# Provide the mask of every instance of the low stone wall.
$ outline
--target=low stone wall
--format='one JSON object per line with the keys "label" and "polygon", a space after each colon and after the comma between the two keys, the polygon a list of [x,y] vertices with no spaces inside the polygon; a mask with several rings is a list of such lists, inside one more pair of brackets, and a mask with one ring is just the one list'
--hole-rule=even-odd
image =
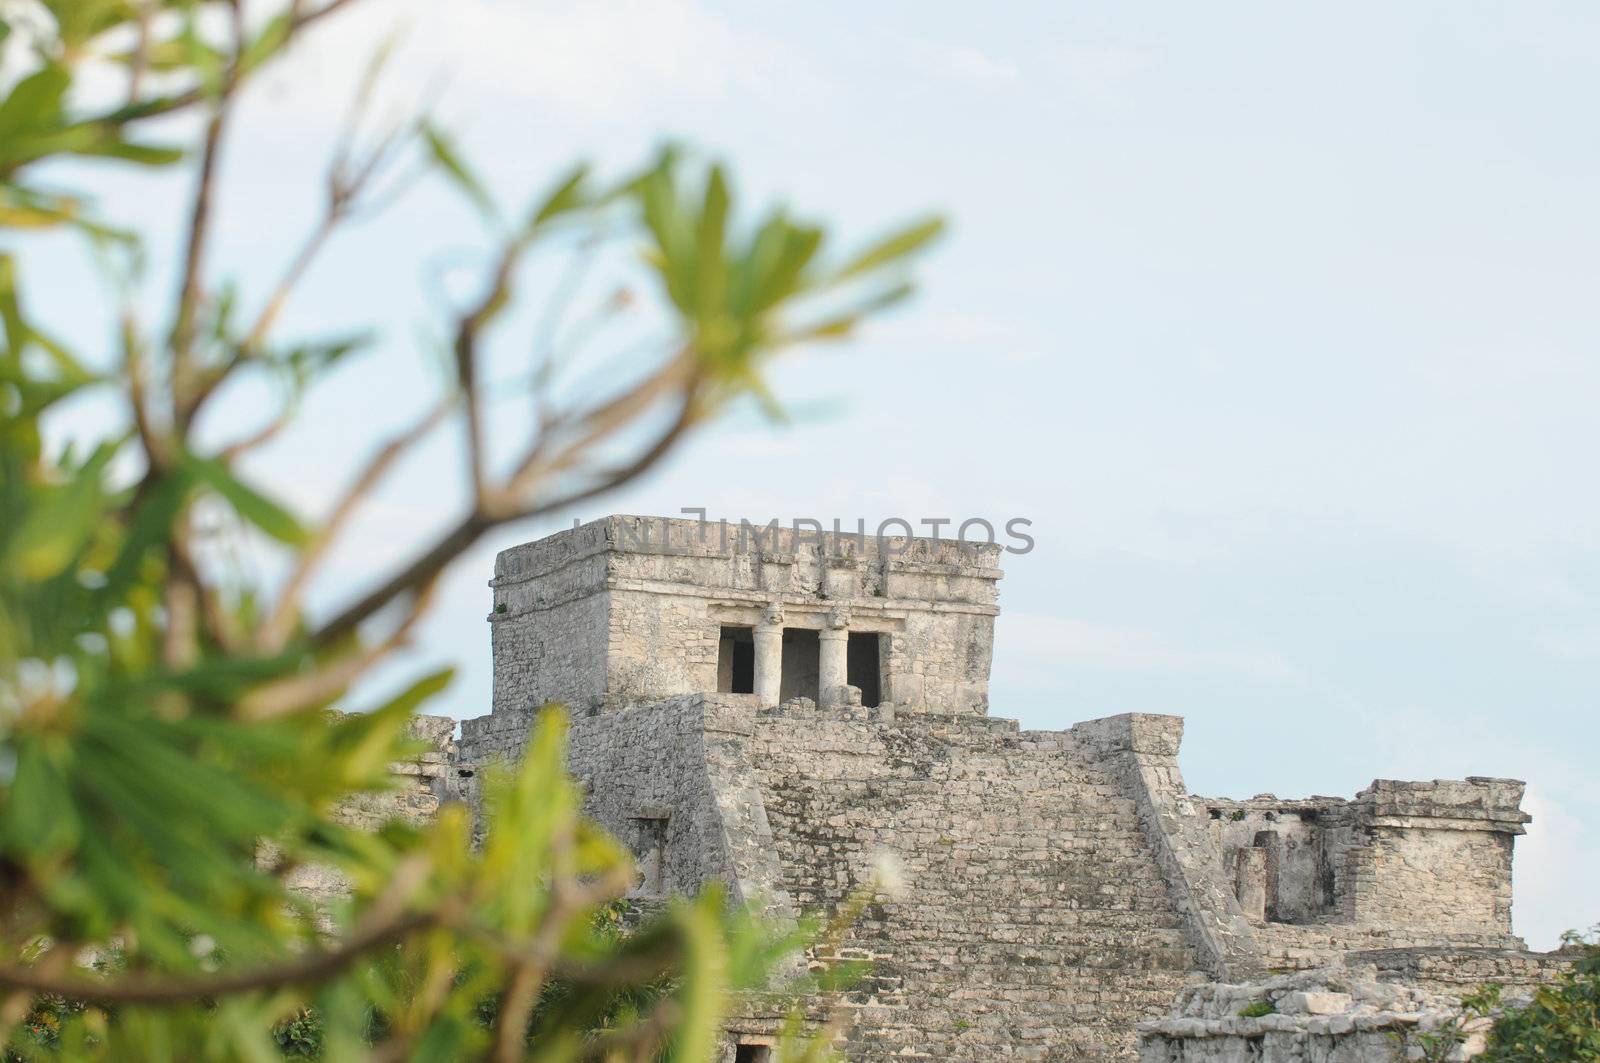
{"label": "low stone wall", "polygon": [[1138,1025],[1141,1063],[1399,1063],[1417,1058],[1423,1036],[1460,1028],[1465,1039],[1447,1058],[1461,1061],[1481,1052],[1489,1020],[1478,1019],[1462,1024],[1455,997],[1382,980],[1374,966],[1321,969],[1245,984],[1211,983],[1182,991],[1170,1017]]}
{"label": "low stone wall", "polygon": [[1570,952],[1539,953],[1530,951],[1489,948],[1452,948],[1422,947],[1350,953],[1345,961],[1352,965],[1372,963],[1384,980],[1405,982],[1439,993],[1457,997],[1474,992],[1486,984],[1500,985],[1509,995],[1529,995],[1538,987],[1553,983],[1573,965],[1578,954]]}

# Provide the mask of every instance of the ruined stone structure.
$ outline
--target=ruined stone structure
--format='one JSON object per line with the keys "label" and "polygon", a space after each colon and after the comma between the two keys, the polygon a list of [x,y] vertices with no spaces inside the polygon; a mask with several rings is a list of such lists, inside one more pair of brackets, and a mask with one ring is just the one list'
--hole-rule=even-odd
{"label": "ruined stone structure", "polygon": [[[494,712],[462,725],[462,770],[522,753],[535,712],[550,700],[572,709],[570,769],[586,788],[588,811],[636,851],[641,899],[694,889],[712,879],[781,916],[832,907],[871,882],[873,864],[886,853],[903,868],[904,889],[876,897],[849,933],[848,952],[874,961],[868,981],[831,1005],[849,1010],[843,1049],[850,1059],[1101,1060],[1137,1058],[1135,1024],[1165,1016],[1183,987],[1364,958],[1469,949],[1491,956],[1519,956],[1510,923],[1512,838],[1523,831],[1519,781],[1377,782],[1354,798],[1205,800],[1187,794],[1178,766],[1181,718],[1133,713],[1081,723],[1066,731],[1027,731],[987,713],[999,548],[925,539],[878,541],[771,530],[758,537],[693,522],[613,516],[500,554],[493,583]],[[759,1061],[779,1017],[750,1012],[728,1030],[727,1061]]]}

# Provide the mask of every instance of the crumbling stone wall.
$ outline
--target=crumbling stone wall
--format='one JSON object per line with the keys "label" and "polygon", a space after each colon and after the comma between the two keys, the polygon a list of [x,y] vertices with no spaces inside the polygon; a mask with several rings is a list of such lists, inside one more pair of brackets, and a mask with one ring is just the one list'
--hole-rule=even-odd
{"label": "crumbling stone wall", "polygon": [[1372,965],[1384,981],[1417,987],[1456,998],[1473,993],[1488,984],[1501,986],[1508,996],[1529,996],[1537,988],[1555,983],[1575,963],[1576,953],[1562,950],[1545,953],[1516,949],[1473,947],[1430,946],[1426,947],[1394,948],[1348,953],[1343,961],[1351,967]]}
{"label": "crumbling stone wall", "polygon": [[493,712],[519,712],[552,700],[570,706],[574,712],[585,713],[600,703],[608,687],[605,652],[609,630],[608,599],[592,589],[605,580],[605,557],[599,554],[577,555],[550,540],[503,552],[496,560],[494,611],[489,616],[493,653]]}
{"label": "crumbling stone wall", "polygon": [[1469,1041],[1448,1057],[1457,1061],[1481,1052],[1487,1021],[1462,1023],[1455,998],[1380,980],[1374,967],[1318,969],[1245,984],[1213,983],[1184,990],[1168,1017],[1139,1024],[1140,1063],[1236,1063],[1247,1060],[1262,1063],[1405,1063],[1422,1043],[1418,1035],[1460,1028]]}
{"label": "crumbling stone wall", "polygon": [[1246,916],[1259,923],[1314,924],[1334,935],[1380,935],[1399,945],[1455,943],[1519,948],[1510,924],[1512,842],[1529,818],[1519,809],[1524,784],[1514,780],[1476,778],[1422,782],[1378,780],[1352,800],[1326,797],[1287,801],[1265,794],[1246,801],[1207,800],[1211,836]]}
{"label": "crumbling stone wall", "polygon": [[1501,986],[1504,1006],[1524,1006],[1537,987],[1557,980],[1575,959],[1571,955],[1441,948],[1388,950],[1347,956],[1342,964],[1242,983],[1211,983],[1182,990],[1168,1016],[1139,1024],[1140,1063],[1408,1063],[1425,1057],[1459,1063],[1482,1053],[1495,1016],[1463,1011],[1461,998],[1491,983]]}

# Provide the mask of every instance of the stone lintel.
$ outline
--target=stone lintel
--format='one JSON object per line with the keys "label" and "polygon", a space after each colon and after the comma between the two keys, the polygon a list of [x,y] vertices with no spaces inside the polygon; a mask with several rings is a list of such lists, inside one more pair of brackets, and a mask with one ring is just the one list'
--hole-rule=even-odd
{"label": "stone lintel", "polygon": [[1374,827],[1477,831],[1523,834],[1532,817],[1520,808],[1525,784],[1519,780],[1475,776],[1464,780],[1440,780],[1414,781],[1379,779],[1358,794],[1354,803],[1364,824]]}

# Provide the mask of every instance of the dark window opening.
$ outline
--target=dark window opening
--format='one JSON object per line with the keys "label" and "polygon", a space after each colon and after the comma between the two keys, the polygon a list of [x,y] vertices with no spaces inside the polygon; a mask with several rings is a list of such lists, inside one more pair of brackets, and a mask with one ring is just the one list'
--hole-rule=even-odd
{"label": "dark window opening", "polygon": [[862,706],[875,707],[880,704],[882,683],[881,666],[881,647],[884,636],[874,633],[850,632],[847,645],[847,684],[861,690]]}
{"label": "dark window opening", "polygon": [[735,1063],[768,1063],[771,1059],[771,1048],[767,1045],[749,1043],[736,1045]]}
{"label": "dark window opening", "polygon": [[717,691],[721,693],[754,694],[754,648],[752,628],[723,626],[720,630]]}
{"label": "dark window opening", "polygon": [[817,631],[810,629],[784,628],[783,633],[780,689],[780,702],[800,697],[809,698],[815,703],[819,698],[820,662],[820,643]]}

